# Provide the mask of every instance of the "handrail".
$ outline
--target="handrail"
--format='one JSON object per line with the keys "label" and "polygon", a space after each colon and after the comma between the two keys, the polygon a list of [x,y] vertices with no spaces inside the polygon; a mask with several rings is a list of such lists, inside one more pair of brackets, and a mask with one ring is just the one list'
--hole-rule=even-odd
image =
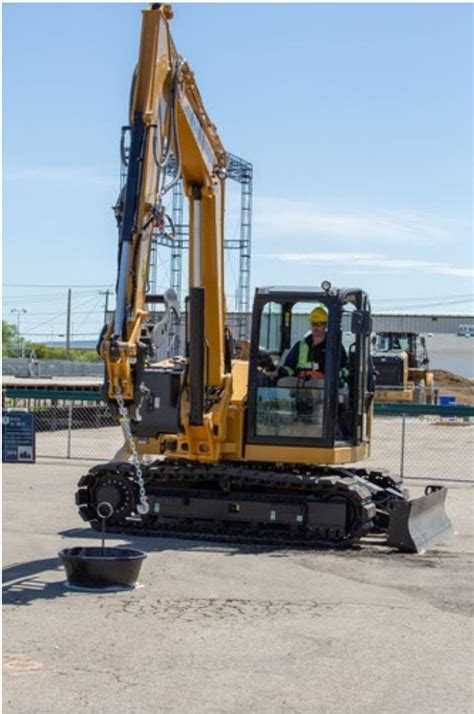
{"label": "handrail", "polygon": [[466,405],[445,405],[394,403],[374,403],[374,415],[403,415],[408,416],[437,415],[443,417],[474,417],[474,406]]}

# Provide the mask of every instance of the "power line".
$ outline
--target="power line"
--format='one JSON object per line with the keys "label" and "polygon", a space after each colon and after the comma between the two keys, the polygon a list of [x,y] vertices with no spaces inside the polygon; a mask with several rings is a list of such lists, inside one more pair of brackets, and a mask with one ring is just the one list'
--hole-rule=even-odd
{"label": "power line", "polygon": [[59,284],[53,285],[31,284],[23,284],[7,283],[3,283],[3,287],[10,287],[33,288],[49,288],[67,288],[104,288],[111,287],[114,283],[102,284],[95,285],[89,284],[77,285],[73,284],[63,285]]}
{"label": "power line", "polygon": [[[411,304],[400,306],[399,304],[393,303],[390,306],[384,305],[384,309],[401,310],[426,308],[442,306],[447,306],[463,304],[469,303],[473,302],[473,299],[469,300],[443,301],[441,302],[429,302],[425,303]],[[379,303],[381,301],[374,301],[374,305]]]}
{"label": "power line", "polygon": [[403,297],[381,298],[378,299],[378,302],[392,302],[396,300],[400,302],[413,301],[424,301],[432,299],[441,300],[459,299],[464,298],[474,300],[474,293],[463,293],[465,294],[447,295],[440,295],[438,294],[421,297]]}
{"label": "power line", "polygon": [[81,327],[88,318],[96,308],[97,306],[101,301],[101,297],[99,294],[99,297],[97,301],[89,313],[86,314],[86,317],[84,317],[77,327]]}
{"label": "power line", "polygon": [[[59,314],[56,312],[34,312],[28,311],[28,315],[31,316],[56,316]],[[77,311],[73,309],[72,314],[76,316],[81,315],[87,315],[91,314],[91,312],[83,311]],[[102,313],[102,310],[97,310],[97,314]],[[64,310],[64,317],[66,314],[66,310]]]}
{"label": "power line", "polygon": [[[29,329],[33,330],[38,327],[49,324],[53,321],[51,320],[45,320],[36,324]],[[96,299],[97,295],[95,294],[94,296],[80,303],[77,307],[82,307],[86,305]],[[54,315],[59,319],[65,315],[65,311],[63,310],[60,312]],[[24,331],[25,336],[34,333]],[[96,307],[97,301],[93,308],[94,309]]]}
{"label": "power line", "polygon": [[[92,332],[94,333],[73,333],[73,338],[80,337],[88,337],[97,338],[97,332]],[[45,336],[49,338],[51,338],[51,334],[50,332],[46,332],[44,333],[28,333],[29,338],[30,337],[38,337]],[[58,337],[59,335],[55,334],[57,335],[53,335],[53,337]],[[64,339],[59,341],[64,342]]]}
{"label": "power line", "polygon": [[[4,296],[2,301],[6,304],[21,302],[26,302],[43,303],[57,301],[61,298],[61,294],[55,293],[56,294],[36,295]],[[73,294],[82,296],[91,295],[97,295],[97,290],[84,290],[82,291],[78,290]]]}

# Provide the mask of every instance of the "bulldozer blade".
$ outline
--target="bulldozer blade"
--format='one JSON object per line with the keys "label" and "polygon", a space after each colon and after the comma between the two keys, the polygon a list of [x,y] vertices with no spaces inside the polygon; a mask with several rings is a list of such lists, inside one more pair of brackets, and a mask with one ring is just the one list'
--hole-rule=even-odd
{"label": "bulldozer blade", "polygon": [[392,546],[404,552],[423,553],[441,540],[452,533],[452,526],[445,510],[445,503],[447,492],[446,487],[427,487],[425,495],[411,500],[394,502],[389,518],[387,545]]}

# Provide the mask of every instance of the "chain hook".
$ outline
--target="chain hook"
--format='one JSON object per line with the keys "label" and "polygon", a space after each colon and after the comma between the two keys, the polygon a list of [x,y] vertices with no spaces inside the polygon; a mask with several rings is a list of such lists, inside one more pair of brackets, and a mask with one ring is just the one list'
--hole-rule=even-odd
{"label": "chain hook", "polygon": [[135,507],[139,515],[145,515],[150,512],[150,507],[146,495],[144,484],[143,474],[139,460],[138,454],[131,431],[130,424],[130,418],[120,389],[116,389],[115,393],[120,415],[120,422],[125,439],[129,444],[132,455],[132,463],[136,473],[140,496],[140,503]]}

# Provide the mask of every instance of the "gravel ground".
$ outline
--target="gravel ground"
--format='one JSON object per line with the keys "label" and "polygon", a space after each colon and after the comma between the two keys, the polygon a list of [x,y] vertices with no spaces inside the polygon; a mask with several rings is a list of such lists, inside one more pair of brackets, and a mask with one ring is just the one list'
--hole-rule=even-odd
{"label": "gravel ground", "polygon": [[[474,635],[472,624],[474,511],[472,484],[453,484],[448,495],[448,510],[457,534],[424,555],[401,555],[371,544],[345,551],[297,551],[231,546],[217,546],[195,541],[111,537],[108,544],[130,544],[147,552],[140,577],[141,587],[133,592],[105,594],[74,592],[64,588],[65,575],[56,554],[64,547],[98,544],[97,535],[84,526],[72,501],[77,480],[89,465],[74,461],[42,460],[35,465],[4,465],[3,516],[4,613],[3,622],[3,691],[5,711],[11,714],[61,714],[71,712],[154,714],[163,712],[208,714],[218,712],[391,714],[397,712],[472,714],[474,699],[473,675]],[[421,493],[416,483],[412,495]]]}

